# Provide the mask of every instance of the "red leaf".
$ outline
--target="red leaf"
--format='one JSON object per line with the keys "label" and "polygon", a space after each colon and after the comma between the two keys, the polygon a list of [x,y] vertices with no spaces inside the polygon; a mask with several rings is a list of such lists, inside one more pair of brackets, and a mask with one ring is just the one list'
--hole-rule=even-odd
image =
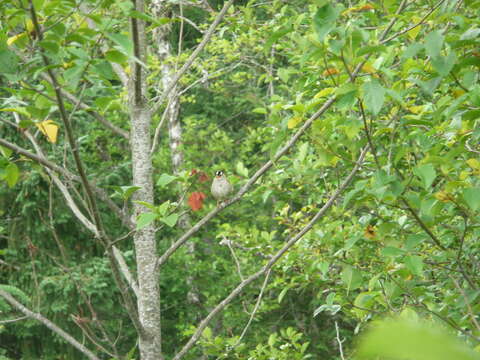
{"label": "red leaf", "polygon": [[202,183],[209,181],[210,178],[209,177],[205,172],[200,172],[199,178],[199,182]]}
{"label": "red leaf", "polygon": [[188,200],[188,203],[191,208],[193,211],[197,211],[201,209],[203,206],[203,201],[206,197],[206,195],[202,192],[193,192],[190,196]]}

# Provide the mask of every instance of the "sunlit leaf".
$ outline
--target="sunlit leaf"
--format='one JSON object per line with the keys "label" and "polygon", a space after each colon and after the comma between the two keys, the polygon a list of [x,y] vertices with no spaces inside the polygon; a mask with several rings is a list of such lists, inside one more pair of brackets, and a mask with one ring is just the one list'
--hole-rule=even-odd
{"label": "sunlit leaf", "polygon": [[145,227],[150,224],[157,218],[157,214],[150,212],[143,212],[145,213],[141,213],[137,218],[136,229],[139,230]]}
{"label": "sunlit leaf", "polygon": [[378,114],[381,110],[383,106],[385,98],[386,89],[378,82],[379,81],[375,79],[369,82],[368,82],[363,85],[364,96],[364,100],[366,108],[371,111],[374,115]]}
{"label": "sunlit leaf", "polygon": [[52,143],[56,143],[57,139],[58,129],[59,128],[57,124],[52,120],[46,120],[35,124],[42,133],[43,134],[47,137],[48,141]]}
{"label": "sunlit leaf", "polygon": [[389,319],[372,324],[371,328],[364,336],[359,346],[357,355],[360,360],[380,359],[401,360],[405,359],[414,360],[478,360],[479,356],[472,351],[467,345],[462,343],[458,340],[450,333],[448,333],[437,324],[400,319]]}
{"label": "sunlit leaf", "polygon": [[480,188],[468,188],[463,190],[463,197],[465,201],[468,205],[473,211],[477,211],[480,207]]}
{"label": "sunlit leaf", "polygon": [[313,21],[314,27],[319,41],[322,41],[327,34],[334,28],[336,20],[339,16],[339,12],[330,2],[318,9],[314,16]]}

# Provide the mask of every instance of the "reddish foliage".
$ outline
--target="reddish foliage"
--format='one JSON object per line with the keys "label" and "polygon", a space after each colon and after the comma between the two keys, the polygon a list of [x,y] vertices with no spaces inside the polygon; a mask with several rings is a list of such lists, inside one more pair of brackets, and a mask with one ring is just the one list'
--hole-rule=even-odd
{"label": "reddish foliage", "polygon": [[199,178],[199,182],[202,183],[209,181],[210,178],[209,177],[205,172],[200,172]]}
{"label": "reddish foliage", "polygon": [[193,192],[190,196],[188,200],[188,203],[191,208],[193,211],[197,211],[201,209],[203,206],[203,201],[206,197],[206,195],[202,192]]}

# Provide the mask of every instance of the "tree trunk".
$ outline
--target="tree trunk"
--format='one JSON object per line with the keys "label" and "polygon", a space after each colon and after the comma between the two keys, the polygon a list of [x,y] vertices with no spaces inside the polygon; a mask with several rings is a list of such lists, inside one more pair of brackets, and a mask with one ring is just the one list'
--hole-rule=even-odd
{"label": "tree trunk", "polygon": [[[140,356],[142,360],[157,360],[162,359],[161,346],[160,305],[160,291],[155,267],[157,252],[156,246],[154,224],[152,223],[134,233],[138,284],[138,296],[137,300],[139,319],[143,328],[140,334],[139,340]],[[131,124],[131,138],[133,185],[141,188],[134,194],[133,201],[134,216],[138,217],[142,213],[149,210],[136,202],[141,201],[154,204],[152,163],[150,153],[151,141],[150,137],[151,113],[145,100],[146,90],[146,75],[142,66],[137,62],[131,62],[132,73],[129,83],[129,100]],[[134,46],[134,54],[142,63],[146,63],[145,25],[141,19],[131,18],[132,36]],[[144,5],[142,0],[135,0],[135,10],[144,13]]]}

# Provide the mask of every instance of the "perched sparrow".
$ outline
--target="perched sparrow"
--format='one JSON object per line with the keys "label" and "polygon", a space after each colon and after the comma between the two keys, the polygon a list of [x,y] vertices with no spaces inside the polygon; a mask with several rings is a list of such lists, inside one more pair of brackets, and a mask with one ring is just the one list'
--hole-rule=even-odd
{"label": "perched sparrow", "polygon": [[227,198],[230,193],[232,192],[233,188],[232,186],[227,179],[223,171],[216,171],[215,176],[213,180],[211,188],[211,192],[213,196],[217,201],[218,206],[218,202],[223,200]]}

